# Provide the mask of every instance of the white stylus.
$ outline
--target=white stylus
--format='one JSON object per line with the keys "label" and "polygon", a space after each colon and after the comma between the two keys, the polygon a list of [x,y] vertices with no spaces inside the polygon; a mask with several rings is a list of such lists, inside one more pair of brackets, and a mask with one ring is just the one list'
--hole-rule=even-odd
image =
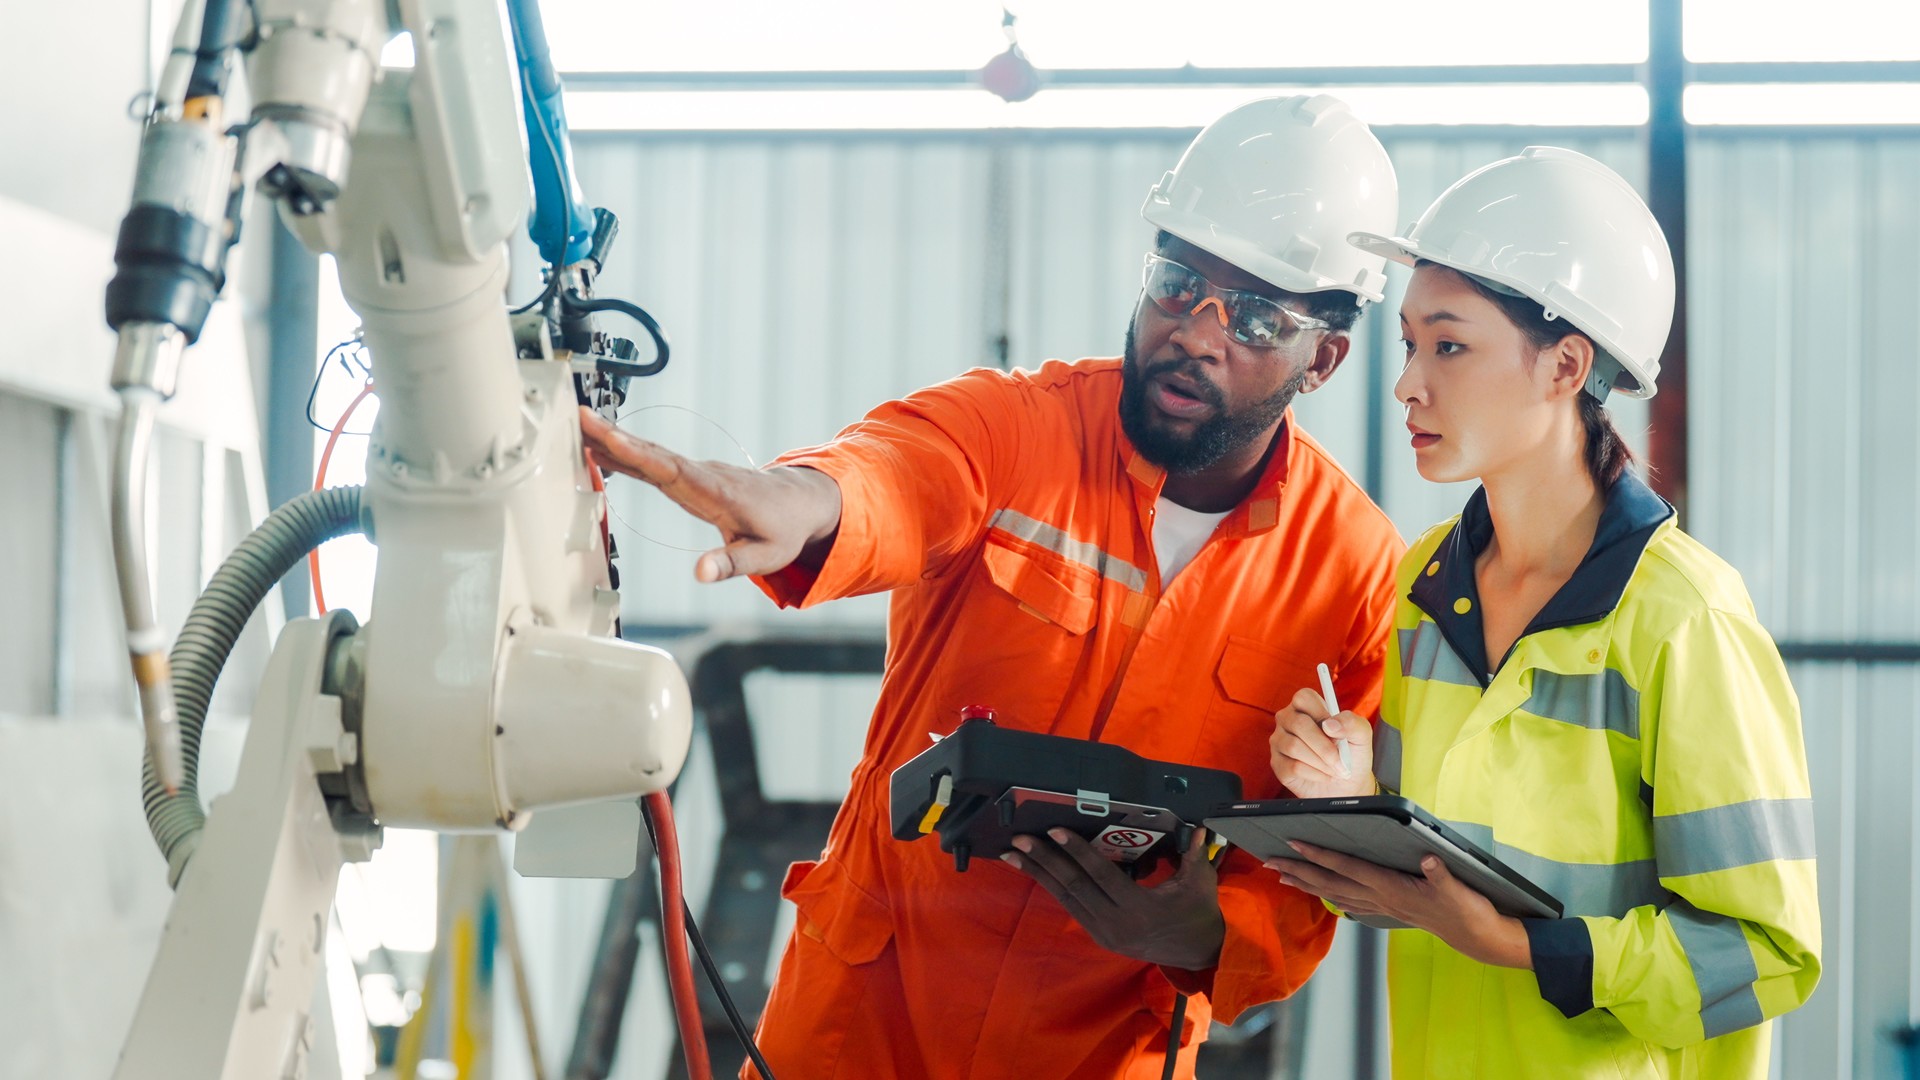
{"label": "white stylus", "polygon": [[[1321,662],[1317,667],[1324,699],[1331,715],[1337,716],[1340,711],[1328,666]],[[1350,745],[1346,739],[1342,738],[1337,741],[1343,778],[1352,778],[1352,766]]]}

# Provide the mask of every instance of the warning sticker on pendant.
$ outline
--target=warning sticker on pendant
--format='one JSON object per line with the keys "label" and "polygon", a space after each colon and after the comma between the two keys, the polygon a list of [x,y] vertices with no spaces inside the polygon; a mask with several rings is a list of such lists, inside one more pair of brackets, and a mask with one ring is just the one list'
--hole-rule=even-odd
{"label": "warning sticker on pendant", "polygon": [[1165,832],[1116,825],[1106,829],[1096,836],[1093,842],[1094,848],[1107,858],[1130,862],[1137,859],[1165,836]]}

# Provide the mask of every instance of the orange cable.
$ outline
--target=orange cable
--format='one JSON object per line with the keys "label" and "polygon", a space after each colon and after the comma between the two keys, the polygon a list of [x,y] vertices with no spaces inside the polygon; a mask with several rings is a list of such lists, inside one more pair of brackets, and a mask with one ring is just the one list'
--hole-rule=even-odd
{"label": "orange cable", "polygon": [[[313,491],[324,490],[324,483],[331,456],[336,444],[348,421],[358,407],[373,392],[373,384],[370,379],[352,400],[331,430],[318,464]],[[328,610],[321,584],[318,551],[317,547],[308,554],[309,568],[317,615],[324,615]]]}
{"label": "orange cable", "polygon": [[[679,849],[670,799],[664,791],[644,796],[645,810],[653,826],[660,869],[663,928],[662,940],[676,1021],[690,1080],[711,1080],[711,1066],[688,947],[688,936]],[[603,497],[600,521],[604,550],[612,557],[604,504],[605,486],[591,449],[584,452],[592,489]]]}
{"label": "orange cable", "polygon": [[644,795],[645,808],[654,826],[661,881],[661,904],[664,921],[663,943],[677,1024],[689,1077],[693,1080],[711,1080],[711,1066],[697,996],[689,951],[678,844],[670,800],[665,791]]}

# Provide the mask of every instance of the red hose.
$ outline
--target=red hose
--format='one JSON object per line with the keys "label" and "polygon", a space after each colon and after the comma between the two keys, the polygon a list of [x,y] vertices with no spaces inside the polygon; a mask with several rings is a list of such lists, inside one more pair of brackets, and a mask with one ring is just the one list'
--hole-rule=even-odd
{"label": "red hose", "polygon": [[711,1067],[702,1024],[689,951],[678,846],[670,800],[663,791],[644,796],[645,807],[654,827],[661,879],[661,903],[664,920],[663,943],[677,1024],[690,1080],[711,1080]]}
{"label": "red hose", "polygon": [[[326,475],[332,453],[338,440],[348,421],[361,403],[373,391],[373,384],[370,379],[352,400],[332,428],[317,466],[313,491],[324,489]],[[318,547],[308,554],[310,574],[317,615],[325,614],[328,610],[321,584]]]}
{"label": "red hose", "polygon": [[[711,1066],[700,1012],[689,949],[679,849],[670,799],[664,791],[645,795],[643,807],[653,828],[661,880],[661,903],[663,918],[663,946],[676,1021],[690,1080],[711,1080]],[[592,488],[603,497],[600,525],[604,550],[610,557],[612,549],[606,519],[604,482],[590,449],[584,454]]]}

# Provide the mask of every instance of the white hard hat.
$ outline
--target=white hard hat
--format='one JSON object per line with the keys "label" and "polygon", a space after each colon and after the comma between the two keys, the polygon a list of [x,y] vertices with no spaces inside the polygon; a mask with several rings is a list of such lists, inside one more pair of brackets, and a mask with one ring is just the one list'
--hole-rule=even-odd
{"label": "white hard hat", "polygon": [[1259,99],[1233,109],[1201,131],[1177,163],[1150,192],[1141,213],[1153,225],[1277,287],[1298,294],[1342,289],[1367,300],[1381,300],[1385,283],[1383,258],[1356,250],[1345,240],[1354,230],[1390,230],[1398,219],[1398,187],[1391,161],[1369,128],[1335,97],[1320,95]]}
{"label": "white hard hat", "polygon": [[1529,147],[1520,154],[1480,168],[1448,187],[1401,238],[1361,231],[1349,237],[1356,248],[1410,265],[1422,259],[1466,273],[1502,291],[1522,295],[1543,305],[1549,318],[1563,318],[1590,337],[1607,357],[1598,357],[1587,390],[1603,401],[1611,387],[1634,399],[1652,397],[1675,305],[1675,271],[1666,238],[1644,202],[1622,177],[1592,158],[1560,147]]}

